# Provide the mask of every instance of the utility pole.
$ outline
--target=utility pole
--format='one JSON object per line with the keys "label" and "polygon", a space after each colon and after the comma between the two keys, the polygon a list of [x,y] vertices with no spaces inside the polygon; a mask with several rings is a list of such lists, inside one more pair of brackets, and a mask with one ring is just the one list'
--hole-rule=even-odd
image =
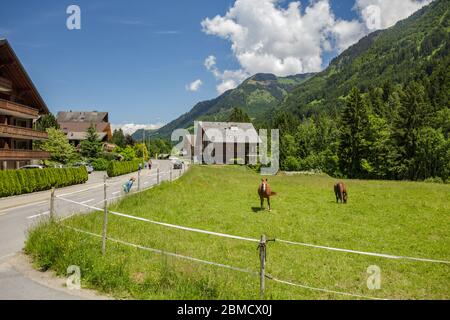
{"label": "utility pole", "polygon": [[143,130],[143,147],[142,154],[143,152],[142,158],[143,162],[142,164],[145,168],[144,164],[145,162],[144,151],[146,147],[145,142],[145,127]]}

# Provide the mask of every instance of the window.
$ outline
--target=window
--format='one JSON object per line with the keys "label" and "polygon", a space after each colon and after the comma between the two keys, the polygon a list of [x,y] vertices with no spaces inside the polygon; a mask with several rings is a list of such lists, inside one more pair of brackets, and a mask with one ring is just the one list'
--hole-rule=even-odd
{"label": "window", "polygon": [[28,125],[29,121],[24,119],[14,119],[14,125],[20,127],[28,128]]}
{"label": "window", "polygon": [[27,140],[15,140],[15,149],[20,150],[28,150],[29,148],[29,141]]}

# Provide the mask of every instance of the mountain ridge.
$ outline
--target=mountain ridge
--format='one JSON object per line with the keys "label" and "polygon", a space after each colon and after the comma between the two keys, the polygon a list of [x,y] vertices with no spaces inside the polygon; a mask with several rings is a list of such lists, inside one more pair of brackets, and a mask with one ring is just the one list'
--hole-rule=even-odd
{"label": "mountain ridge", "polygon": [[362,92],[374,86],[381,86],[388,81],[394,84],[404,84],[425,72],[426,74],[429,61],[435,58],[445,58],[449,50],[449,14],[450,0],[436,0],[417,11],[406,19],[387,29],[376,31],[364,37],[333,59],[328,67],[292,91],[280,107],[281,109],[292,112],[300,118],[324,111],[333,113],[340,109],[343,103],[343,99],[353,87],[358,87]]}
{"label": "mountain ridge", "polygon": [[[146,132],[146,137],[169,137],[173,130],[180,128],[187,128],[192,127],[194,120],[225,121],[234,107],[239,107],[253,119],[260,119],[268,112],[277,107],[287,96],[290,91],[295,87],[308,80],[315,73],[309,73],[294,75],[283,77],[278,77],[269,73],[258,73],[244,80],[238,87],[228,90],[214,99],[202,101],[193,106],[190,110],[161,128],[152,132]],[[135,140],[142,140],[143,129],[137,131],[132,135]]]}

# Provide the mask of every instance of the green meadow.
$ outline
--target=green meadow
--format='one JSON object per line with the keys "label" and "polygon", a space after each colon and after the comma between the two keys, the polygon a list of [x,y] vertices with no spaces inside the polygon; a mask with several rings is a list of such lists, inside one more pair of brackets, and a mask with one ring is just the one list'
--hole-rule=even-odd
{"label": "green meadow", "polygon": [[[336,204],[332,186],[337,180],[327,176],[305,175],[268,177],[270,186],[278,195],[272,198],[272,212],[259,210],[257,190],[261,176],[246,167],[232,166],[193,166],[183,177],[171,183],[164,183],[140,194],[132,195],[110,206],[110,210],[166,223],[259,239],[262,234],[272,238],[354,250],[450,261],[450,185],[412,182],[346,180],[350,200],[347,205]],[[103,218],[101,211],[88,214],[76,216],[62,222],[43,222],[30,231],[25,249],[32,257],[37,268],[44,270],[51,269],[65,277],[68,265],[77,265],[81,267],[82,286],[125,299],[259,299],[259,276],[154,253],[108,241],[106,256],[101,256],[101,239],[73,231],[64,226],[73,227],[101,235]],[[306,286],[385,299],[450,299],[450,265],[444,264],[375,257],[275,242],[268,243],[266,272],[277,278]],[[108,237],[147,247],[259,272],[259,257],[256,243],[179,230],[109,214]],[[354,297],[290,286],[267,279],[264,299],[359,299]],[[381,271],[381,287],[378,291],[367,288],[368,266],[378,266]]]}

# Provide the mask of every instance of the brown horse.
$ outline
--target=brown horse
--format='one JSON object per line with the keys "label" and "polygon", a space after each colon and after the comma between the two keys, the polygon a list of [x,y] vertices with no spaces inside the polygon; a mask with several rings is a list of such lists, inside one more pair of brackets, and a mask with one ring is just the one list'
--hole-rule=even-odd
{"label": "brown horse", "polygon": [[346,187],[344,183],[343,182],[339,182],[334,186],[334,190],[336,198],[337,203],[339,203],[339,199],[342,203],[346,204],[347,203],[348,195]]}
{"label": "brown horse", "polygon": [[266,179],[262,179],[262,181],[258,189],[258,193],[261,201],[261,209],[264,209],[264,200],[266,197],[268,204],[268,210],[271,211],[270,204],[270,197],[276,195],[276,192],[273,192],[269,186],[267,178]]}

